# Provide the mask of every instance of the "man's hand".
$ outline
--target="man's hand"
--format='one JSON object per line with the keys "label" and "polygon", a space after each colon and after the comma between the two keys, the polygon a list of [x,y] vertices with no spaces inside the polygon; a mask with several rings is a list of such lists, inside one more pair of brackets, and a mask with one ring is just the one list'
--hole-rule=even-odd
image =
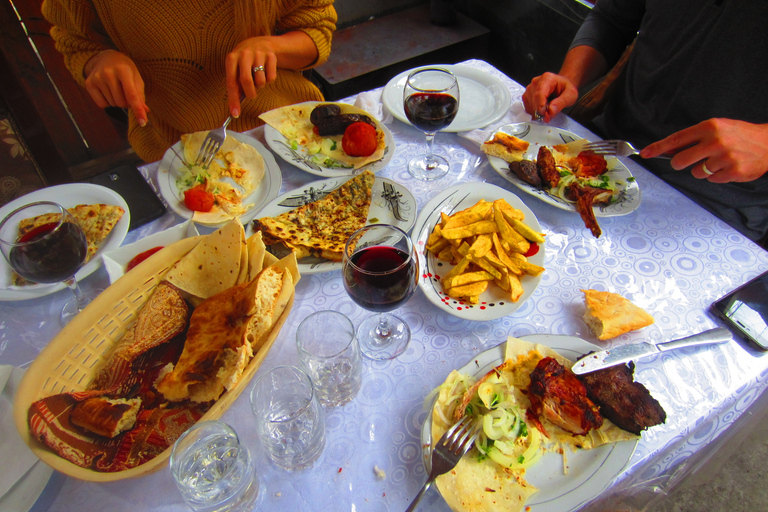
{"label": "man's hand", "polygon": [[85,83],[86,89],[96,104],[101,108],[111,106],[130,109],[141,126],[146,125],[148,108],[145,102],[144,82],[133,60],[124,54],[115,50],[108,50],[98,54],[89,60],[84,70],[86,77]]}
{"label": "man's hand", "polygon": [[530,114],[535,118],[538,113],[545,122],[549,122],[555,115],[576,102],[578,98],[578,88],[567,77],[548,72],[533,79],[526,89],[522,97],[526,112]]}
{"label": "man's hand", "polygon": [[706,179],[713,183],[746,182],[756,180],[768,171],[768,124],[756,124],[728,119],[710,119],[694,126],[684,129],[648,146],[641,151],[640,156],[644,158],[651,158],[667,152],[676,153],[671,162],[673,168],[679,171],[693,165],[692,176],[701,179]]}

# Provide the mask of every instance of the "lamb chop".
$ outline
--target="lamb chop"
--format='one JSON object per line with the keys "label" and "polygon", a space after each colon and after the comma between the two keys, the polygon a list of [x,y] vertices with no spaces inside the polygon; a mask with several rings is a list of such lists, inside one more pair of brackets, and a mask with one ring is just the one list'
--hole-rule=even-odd
{"label": "lamb chop", "polygon": [[541,360],[530,375],[531,383],[529,390],[529,397],[531,401],[531,408],[526,415],[544,432],[539,419],[542,415],[556,425],[576,435],[584,435],[593,428],[599,428],[602,424],[602,418],[597,406],[588,398],[586,388],[571,371],[567,369],[552,357],[546,357]]}
{"label": "lamb chop", "polygon": [[593,209],[593,204],[605,204],[609,202],[612,196],[612,191],[594,187],[581,185],[577,181],[568,186],[567,193],[576,203],[576,210],[579,212],[586,227],[589,228],[595,238],[599,238],[602,232],[596,220]]}
{"label": "lamb chop", "polygon": [[634,381],[634,362],[629,364],[619,365],[577,376],[578,380],[584,384],[589,398],[599,406],[601,414],[622,429],[638,435],[645,429],[665,422],[667,415],[659,403],[642,384]]}

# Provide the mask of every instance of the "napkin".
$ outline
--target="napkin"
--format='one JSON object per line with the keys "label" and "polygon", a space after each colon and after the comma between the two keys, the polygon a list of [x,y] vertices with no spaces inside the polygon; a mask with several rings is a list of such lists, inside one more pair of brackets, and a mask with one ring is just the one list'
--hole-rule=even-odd
{"label": "napkin", "polygon": [[531,117],[525,110],[523,103],[520,101],[513,102],[506,114],[498,121],[489,126],[479,129],[462,132],[458,132],[458,135],[474,142],[479,146],[491,137],[500,127],[504,125],[531,121]]}
{"label": "napkin", "polygon": [[13,471],[0,471],[0,500],[31,468],[39,460],[20,437],[13,421],[13,398],[23,375],[25,370],[8,365],[0,365],[0,387],[2,391],[0,398],[0,460],[8,463],[12,460]]}
{"label": "napkin", "polygon": [[377,89],[363,92],[358,95],[355,101],[354,106],[366,111],[372,115],[383,124],[389,124],[393,118],[390,112],[384,106],[382,99],[383,89]]}

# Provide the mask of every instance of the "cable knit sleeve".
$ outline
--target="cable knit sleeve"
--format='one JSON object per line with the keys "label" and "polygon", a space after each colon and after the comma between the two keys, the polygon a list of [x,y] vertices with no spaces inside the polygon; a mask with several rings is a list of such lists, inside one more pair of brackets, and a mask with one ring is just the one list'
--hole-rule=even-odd
{"label": "cable knit sleeve", "polygon": [[44,0],[42,7],[42,12],[44,16],[53,26],[51,33],[56,48],[64,57],[65,64],[77,82],[83,87],[85,82],[84,68],[89,59],[100,52],[113,47],[104,30],[93,5],[89,0]]}
{"label": "cable knit sleeve", "polygon": [[336,27],[337,15],[333,5],[333,0],[287,0],[284,7],[283,14],[277,23],[276,32],[281,33],[297,30],[307,33],[315,43],[318,50],[318,59],[307,68],[316,66],[325,62],[330,55],[332,35]]}

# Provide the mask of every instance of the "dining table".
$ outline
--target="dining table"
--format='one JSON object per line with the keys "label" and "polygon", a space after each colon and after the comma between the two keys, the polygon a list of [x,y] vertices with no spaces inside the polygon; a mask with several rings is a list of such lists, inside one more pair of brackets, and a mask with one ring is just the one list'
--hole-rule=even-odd
{"label": "dining table", "polygon": [[[428,299],[422,286],[396,312],[411,328],[411,340],[405,352],[393,360],[364,360],[362,385],[356,397],[343,407],[325,407],[326,445],[319,459],[307,470],[287,471],[270,462],[257,436],[247,389],[220,417],[237,431],[256,459],[260,493],[255,510],[404,511],[426,481],[424,433],[435,391],[450,373],[506,342],[508,336],[541,341],[578,338],[603,349],[641,341],[660,343],[720,326],[708,306],[722,295],[768,270],[768,252],[631,159],[622,159],[642,194],[638,208],[618,216],[597,217],[603,234],[595,239],[577,213],[559,208],[522,191],[494,169],[478,143],[506,122],[531,122],[520,101],[525,88],[484,60],[469,60],[458,64],[499,81],[509,91],[509,106],[495,122],[464,132],[439,132],[434,149],[450,161],[450,173],[434,182],[414,179],[407,170],[408,160],[426,151],[425,133],[393,116],[382,103],[383,87],[341,100],[363,106],[391,130],[395,149],[388,164],[376,173],[399,184],[413,195],[418,211],[449,187],[491,184],[515,195],[533,212],[545,237],[543,271],[539,285],[516,310],[498,318],[478,319],[452,314]],[[666,411],[666,422],[643,431],[633,450],[602,464],[604,471],[584,474],[578,468],[548,467],[558,485],[547,484],[546,498],[531,505],[531,512],[639,510],[666,495],[702,465],[717,459],[717,447],[759,402],[768,384],[768,357],[736,337],[724,343],[665,352],[636,362],[635,379],[646,387]],[[141,477],[102,483],[80,480],[53,470],[32,492],[31,510],[58,512],[188,511],[167,464]],[[71,293],[66,289],[39,298],[0,301],[0,364],[25,370],[61,329],[58,312]],[[370,313],[349,299],[339,270],[303,275],[296,286],[292,310],[255,376],[277,365],[298,365],[295,334],[301,321],[316,310],[337,310],[357,325]],[[653,325],[601,342],[584,320],[584,289],[604,290],[622,295],[654,316]],[[320,178],[281,158],[276,159],[282,175],[281,193],[297,190]],[[127,233],[124,246],[185,221],[170,208],[164,215]],[[549,125],[594,141],[600,137],[562,113]],[[443,511],[451,510],[434,486],[421,501],[420,510]],[[86,288],[105,288],[111,283],[103,265],[81,283]],[[142,165],[139,170],[158,195],[158,162]],[[246,133],[266,144],[264,126]],[[0,443],[22,442],[7,435]],[[14,471],[7,460],[2,472]],[[213,229],[199,226],[201,234]]]}

